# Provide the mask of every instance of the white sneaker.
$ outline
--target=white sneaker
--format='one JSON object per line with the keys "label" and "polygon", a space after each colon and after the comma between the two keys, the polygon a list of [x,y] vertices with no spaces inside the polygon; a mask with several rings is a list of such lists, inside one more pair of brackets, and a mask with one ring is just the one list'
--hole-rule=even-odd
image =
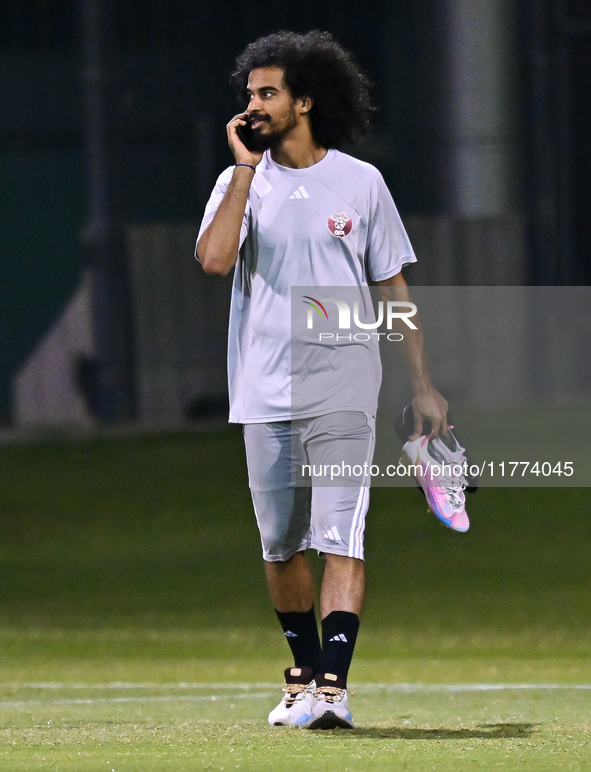
{"label": "white sneaker", "polygon": [[414,473],[424,492],[430,509],[447,527],[460,532],[466,532],[469,528],[469,519],[465,509],[465,497],[464,490],[467,484],[466,477],[467,462],[464,448],[460,445],[452,431],[452,427],[448,427],[448,435],[431,439],[429,435],[423,435],[415,440],[408,440],[403,447],[402,463],[414,466]]}
{"label": "white sneaker", "polygon": [[312,709],[314,701],[314,690],[316,685],[313,679],[313,673],[311,668],[303,668],[292,667],[285,670],[285,685],[283,690],[285,695],[277,707],[271,711],[268,717],[268,721],[271,726],[294,726],[307,727],[312,719]]}
{"label": "white sneaker", "polygon": [[342,677],[327,673],[317,678],[317,686],[314,692],[314,699],[312,720],[307,727],[312,730],[317,729],[354,728],[354,723],[348,705],[348,695],[345,686],[345,681]]}

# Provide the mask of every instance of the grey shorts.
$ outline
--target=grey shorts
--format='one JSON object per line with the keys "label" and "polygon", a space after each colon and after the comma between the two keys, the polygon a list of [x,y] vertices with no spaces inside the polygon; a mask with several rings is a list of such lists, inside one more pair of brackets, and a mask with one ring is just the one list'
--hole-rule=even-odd
{"label": "grey shorts", "polygon": [[265,560],[273,562],[287,560],[298,551],[313,548],[320,552],[364,559],[363,541],[366,515],[369,503],[369,473],[375,445],[375,422],[373,417],[361,412],[344,411],[311,418],[261,424],[245,424],[244,432],[250,487]]}

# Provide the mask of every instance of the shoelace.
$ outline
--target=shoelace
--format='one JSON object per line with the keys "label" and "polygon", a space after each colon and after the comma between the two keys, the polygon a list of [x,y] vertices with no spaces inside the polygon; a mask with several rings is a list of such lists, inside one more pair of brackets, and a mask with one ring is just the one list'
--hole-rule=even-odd
{"label": "shoelace", "polygon": [[[463,473],[452,477],[446,475],[440,477],[440,482],[447,491],[457,490],[462,491],[467,487],[467,481]],[[463,452],[452,454],[451,459],[445,461],[445,465],[450,467],[453,472],[453,467],[454,467],[463,469],[466,462],[466,458]]]}
{"label": "shoelace", "polygon": [[456,487],[445,487],[446,494],[453,509],[457,510],[462,508],[464,504],[464,498],[463,491],[464,485],[460,488]]}
{"label": "shoelace", "polygon": [[305,693],[308,685],[298,684],[285,684],[283,690],[286,694],[285,701],[286,706],[290,707],[296,700],[299,695]]}
{"label": "shoelace", "polygon": [[325,701],[333,705],[335,701],[339,701],[344,697],[345,690],[336,687],[324,686],[317,688],[314,692],[314,696],[318,697],[322,696]]}
{"label": "shoelace", "polygon": [[[454,489],[464,490],[468,484],[464,474],[456,475],[452,477],[445,475],[434,476],[431,469],[434,462],[431,460],[424,461],[421,457],[421,452],[417,450],[416,457],[413,462],[410,456],[403,454],[399,462],[408,467],[409,463],[420,468],[422,475],[429,480],[428,485],[437,485],[437,483],[447,491]],[[435,462],[437,467],[441,468],[442,463],[447,468],[459,467],[463,469],[466,462],[466,458],[463,448],[451,453],[446,447],[443,456],[443,462]]]}

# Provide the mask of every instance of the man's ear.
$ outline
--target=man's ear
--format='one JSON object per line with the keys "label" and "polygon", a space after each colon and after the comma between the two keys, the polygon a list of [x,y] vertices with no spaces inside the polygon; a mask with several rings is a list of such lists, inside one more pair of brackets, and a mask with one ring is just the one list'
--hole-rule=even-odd
{"label": "man's ear", "polygon": [[313,99],[309,97],[303,97],[299,99],[300,103],[300,113],[308,113],[313,105]]}

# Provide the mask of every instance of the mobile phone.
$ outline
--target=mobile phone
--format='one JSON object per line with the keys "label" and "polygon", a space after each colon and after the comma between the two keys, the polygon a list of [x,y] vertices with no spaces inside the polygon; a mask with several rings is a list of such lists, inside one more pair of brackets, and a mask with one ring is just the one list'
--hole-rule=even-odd
{"label": "mobile phone", "polygon": [[237,126],[236,132],[239,138],[246,148],[248,150],[252,152],[256,151],[256,147],[254,145],[253,136],[253,132],[249,121],[247,116],[247,124],[243,126]]}

